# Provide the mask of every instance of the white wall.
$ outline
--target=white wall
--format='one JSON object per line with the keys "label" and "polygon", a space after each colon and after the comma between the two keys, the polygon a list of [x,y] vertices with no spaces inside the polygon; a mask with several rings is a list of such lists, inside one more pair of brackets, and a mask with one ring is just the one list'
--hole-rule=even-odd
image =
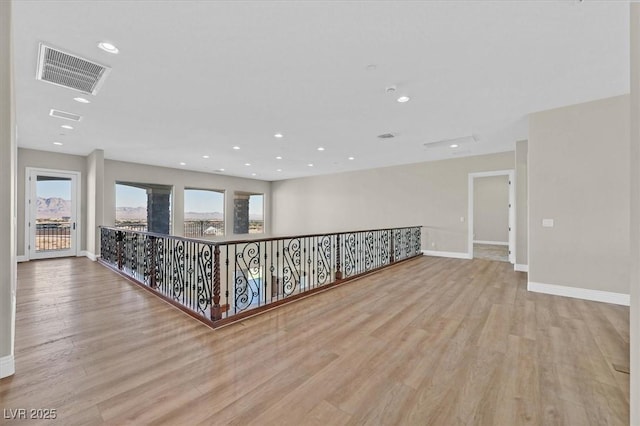
{"label": "white wall", "polygon": [[11,2],[0,2],[0,200],[0,259],[0,379],[14,374],[15,367],[14,358],[14,351],[16,284],[16,252],[15,248],[16,224],[16,199],[15,195],[16,151],[15,118],[15,107],[13,86],[11,36]]}
{"label": "white wall", "polygon": [[640,425],[640,4],[632,2],[630,17],[630,59],[631,67],[630,74],[631,78],[630,115],[631,119],[630,128],[630,186],[630,198],[631,202],[630,215],[630,238],[631,256],[630,263],[631,267],[630,286],[630,383],[630,425]]}
{"label": "white wall", "polygon": [[468,173],[509,169],[514,168],[514,152],[495,154],[405,165],[314,177],[286,180],[274,182],[272,188],[272,223],[274,234],[279,235],[303,233],[314,233],[418,225],[423,225],[423,249],[463,253],[467,253],[468,237],[467,213],[468,209]]}
{"label": "white wall", "polygon": [[100,241],[99,232],[99,226],[103,223],[104,207],[104,150],[94,150],[87,158],[87,175],[86,179],[87,185],[87,197],[86,202],[87,206],[86,231],[86,248],[87,256],[94,260],[99,252]]}
{"label": "white wall", "polygon": [[474,199],[473,206],[474,210],[473,214],[474,226],[474,241],[509,243],[509,176],[505,175],[498,176],[478,177],[474,179]]}
{"label": "white wall", "polygon": [[[625,95],[537,113],[530,115],[528,168],[529,177],[529,281],[535,283],[629,295],[629,222],[630,218],[629,121],[629,96]],[[554,227],[542,227],[542,219],[554,219]]]}
{"label": "white wall", "polygon": [[516,168],[515,172],[516,190],[516,264],[519,269],[528,264],[528,182],[527,178],[528,156],[528,141],[524,140],[516,142]]}

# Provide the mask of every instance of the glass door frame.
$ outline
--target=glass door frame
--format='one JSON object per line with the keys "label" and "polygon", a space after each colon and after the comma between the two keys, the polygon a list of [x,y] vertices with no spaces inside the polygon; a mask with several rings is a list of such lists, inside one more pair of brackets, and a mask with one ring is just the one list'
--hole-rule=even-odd
{"label": "glass door frame", "polygon": [[[77,256],[81,254],[81,219],[80,215],[81,195],[81,173],[76,171],[59,170],[30,167],[26,167],[25,172],[25,252],[27,260],[62,257]],[[52,250],[36,251],[36,229],[37,205],[36,201],[37,197],[37,176],[57,177],[63,179],[69,179],[71,183],[71,202],[70,221],[71,225],[69,230],[70,248],[66,250]]]}

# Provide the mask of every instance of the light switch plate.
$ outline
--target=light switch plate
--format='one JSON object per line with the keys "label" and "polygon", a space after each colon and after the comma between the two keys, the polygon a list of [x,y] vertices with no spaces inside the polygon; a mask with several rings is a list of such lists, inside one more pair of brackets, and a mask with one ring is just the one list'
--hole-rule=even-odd
{"label": "light switch plate", "polygon": [[552,219],[543,219],[542,222],[542,226],[545,227],[554,227],[554,220]]}

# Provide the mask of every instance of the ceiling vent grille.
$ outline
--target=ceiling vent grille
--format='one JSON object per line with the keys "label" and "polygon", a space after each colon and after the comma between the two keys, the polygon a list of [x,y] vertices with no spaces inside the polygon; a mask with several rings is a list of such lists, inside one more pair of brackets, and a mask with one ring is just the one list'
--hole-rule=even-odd
{"label": "ceiling vent grille", "polygon": [[82,93],[95,95],[109,72],[110,68],[65,52],[58,50],[40,43],[37,71],[37,79],[82,92]]}
{"label": "ceiling vent grille", "polygon": [[76,114],[63,111],[54,109],[51,109],[49,115],[53,117],[65,119],[75,121],[77,122],[81,120],[81,116]]}

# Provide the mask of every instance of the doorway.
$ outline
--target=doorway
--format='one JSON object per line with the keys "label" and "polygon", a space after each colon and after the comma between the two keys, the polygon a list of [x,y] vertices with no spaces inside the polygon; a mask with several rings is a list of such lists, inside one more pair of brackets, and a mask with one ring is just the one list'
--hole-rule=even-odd
{"label": "doorway", "polygon": [[468,254],[470,258],[478,257],[515,263],[515,186],[513,170],[496,171],[473,173],[469,173]]}
{"label": "doorway", "polygon": [[38,259],[71,256],[76,256],[79,251],[79,222],[78,207],[80,199],[80,190],[79,185],[80,173],[76,172],[27,168],[26,175],[26,219],[25,239],[30,259]]}

